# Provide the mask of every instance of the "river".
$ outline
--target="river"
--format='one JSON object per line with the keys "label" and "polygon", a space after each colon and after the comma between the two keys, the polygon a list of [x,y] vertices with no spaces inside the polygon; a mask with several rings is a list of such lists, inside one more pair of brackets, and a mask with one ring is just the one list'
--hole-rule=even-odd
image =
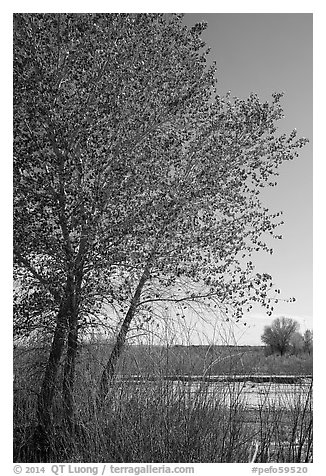
{"label": "river", "polygon": [[[130,378],[125,378],[119,383],[124,386],[127,385],[132,394],[139,393],[144,395],[153,392],[157,387],[166,392],[170,400],[178,400],[183,399],[188,406],[203,399],[207,402],[214,403],[219,402],[223,405],[230,406],[230,405],[241,404],[251,409],[282,408],[290,408],[294,406],[304,407],[308,404],[311,405],[312,397],[312,377],[302,376],[298,378],[290,376],[274,376],[267,381],[267,376],[244,376],[242,382],[240,376],[229,378],[222,378],[219,376],[212,376],[209,380],[197,379],[193,377],[189,378],[178,379],[166,378],[160,381],[151,378],[143,379],[133,376]],[[288,381],[292,381],[295,383],[283,383]]]}

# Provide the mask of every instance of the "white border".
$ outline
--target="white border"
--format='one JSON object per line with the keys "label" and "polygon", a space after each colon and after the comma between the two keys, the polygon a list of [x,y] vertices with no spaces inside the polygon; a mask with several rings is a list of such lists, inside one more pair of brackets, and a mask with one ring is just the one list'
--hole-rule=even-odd
{"label": "white border", "polygon": [[[3,386],[1,394],[1,447],[4,466],[1,474],[12,474],[12,420],[11,416],[12,402],[11,392],[12,376],[12,309],[12,169],[11,163],[12,151],[12,12],[103,12],[107,11],[118,12],[199,12],[249,13],[314,13],[314,19],[314,309],[315,365],[314,400],[315,416],[318,422],[315,426],[314,449],[314,464],[309,466],[308,474],[323,474],[321,463],[324,459],[323,442],[325,435],[325,420],[324,401],[325,397],[324,372],[325,353],[321,347],[326,338],[325,324],[326,312],[323,300],[325,293],[325,212],[326,202],[324,193],[325,187],[324,117],[326,108],[324,86],[325,40],[326,19],[321,1],[282,1],[267,2],[255,1],[239,2],[231,1],[223,3],[212,2],[166,1],[161,3],[120,1],[115,3],[99,1],[86,2],[58,1],[54,2],[34,1],[14,1],[1,7],[1,69],[2,117],[1,126],[2,138],[0,204],[1,202],[1,262],[2,266],[1,279],[2,314],[1,353],[0,361],[2,370],[1,381]],[[239,464],[221,464],[217,465],[204,464],[196,466],[196,474],[239,474]],[[245,465],[241,470],[241,474],[250,474],[251,465]]]}

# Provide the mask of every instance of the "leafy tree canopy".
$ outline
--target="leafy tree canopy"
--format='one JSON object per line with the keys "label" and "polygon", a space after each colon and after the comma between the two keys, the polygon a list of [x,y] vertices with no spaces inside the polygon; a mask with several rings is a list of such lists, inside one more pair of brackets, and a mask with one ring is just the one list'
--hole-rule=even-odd
{"label": "leafy tree canopy", "polygon": [[[295,158],[306,140],[297,138],[295,130],[288,135],[277,135],[277,123],[283,116],[280,94],[274,94],[270,102],[261,102],[254,93],[244,100],[217,94],[214,64],[208,66],[205,45],[200,36],[206,25],[198,24],[191,28],[183,27],[181,15],[151,14],[15,14],[14,19],[14,241],[16,292],[16,328],[18,335],[38,323],[52,323],[60,303],[69,291],[77,307],[80,326],[96,323],[104,302],[116,306],[120,313],[125,313],[145,268],[147,274],[136,306],[146,314],[159,302],[172,299],[188,302],[206,296],[212,297],[220,308],[232,307],[239,317],[255,300],[270,308],[271,277],[267,274],[255,274],[251,255],[256,251],[272,252],[263,238],[269,234],[277,238],[276,229],[281,222],[280,213],[270,213],[261,203],[259,195],[262,188],[275,185],[280,163]],[[189,282],[197,284],[192,292],[187,291]]]}

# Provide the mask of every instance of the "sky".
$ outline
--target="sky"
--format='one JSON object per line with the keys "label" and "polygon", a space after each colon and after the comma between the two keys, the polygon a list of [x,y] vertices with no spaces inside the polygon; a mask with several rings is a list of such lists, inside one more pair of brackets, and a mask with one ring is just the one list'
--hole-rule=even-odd
{"label": "sky", "polygon": [[307,137],[311,141],[300,152],[299,159],[281,165],[278,186],[265,191],[262,195],[263,203],[272,211],[282,210],[285,224],[279,228],[279,233],[283,235],[283,240],[273,240],[274,255],[260,254],[254,259],[258,271],[267,272],[273,276],[275,285],[281,290],[284,298],[296,297],[295,303],[281,303],[274,306],[274,314],[269,318],[262,310],[257,308],[249,315],[245,316],[246,326],[238,326],[236,332],[242,344],[260,344],[260,337],[265,325],[270,324],[275,317],[284,316],[296,319],[299,323],[302,331],[312,328],[313,280],[312,254],[313,248],[313,215],[312,211],[313,197],[313,149],[312,145],[313,131],[313,15],[305,13],[190,13],[185,15],[184,21],[188,26],[200,21],[207,21],[207,28],[202,37],[211,49],[210,59],[217,62],[218,93],[222,95],[231,90],[231,96],[245,98],[252,92],[257,93],[261,100],[270,100],[273,92],[284,92],[283,103],[285,118],[279,122],[279,133],[288,133],[296,127],[299,137]]}

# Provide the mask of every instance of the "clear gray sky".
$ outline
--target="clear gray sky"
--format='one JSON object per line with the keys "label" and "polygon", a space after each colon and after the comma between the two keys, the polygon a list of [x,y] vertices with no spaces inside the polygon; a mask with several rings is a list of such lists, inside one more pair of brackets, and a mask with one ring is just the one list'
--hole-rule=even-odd
{"label": "clear gray sky", "polygon": [[246,318],[247,326],[240,329],[241,342],[245,344],[259,344],[262,328],[274,318],[282,315],[295,318],[300,322],[302,331],[312,327],[312,177],[313,169],[312,138],[312,113],[313,51],[312,47],[313,23],[312,14],[288,13],[197,13],[185,15],[185,23],[189,25],[201,21],[206,21],[208,26],[203,38],[211,49],[210,58],[217,61],[218,90],[221,95],[230,90],[232,95],[244,98],[254,91],[261,99],[269,100],[273,91],[284,91],[283,103],[285,118],[279,124],[279,133],[289,132],[296,127],[299,137],[309,137],[310,143],[302,149],[298,159],[284,164],[280,170],[279,185],[263,193],[264,202],[272,211],[283,210],[285,225],[279,228],[284,240],[273,240],[274,255],[261,254],[255,258],[258,271],[268,272],[273,276],[276,286],[280,288],[284,297],[296,297],[296,303],[281,303],[276,305],[273,316],[269,318],[259,309]]}

